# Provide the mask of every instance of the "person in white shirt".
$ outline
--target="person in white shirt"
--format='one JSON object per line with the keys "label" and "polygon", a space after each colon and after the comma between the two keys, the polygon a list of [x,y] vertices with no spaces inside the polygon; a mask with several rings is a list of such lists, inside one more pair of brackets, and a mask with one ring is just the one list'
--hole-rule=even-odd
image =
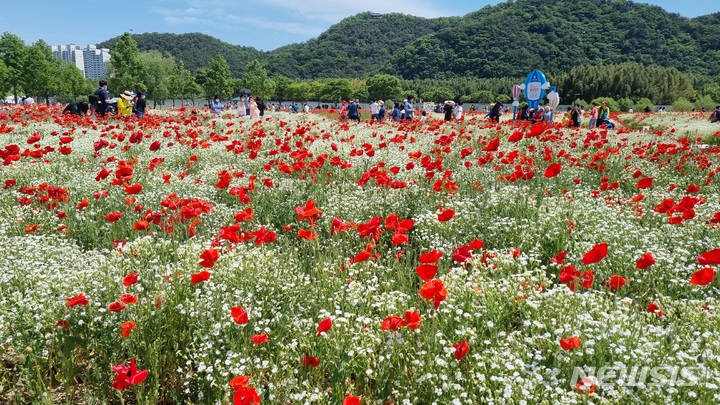
{"label": "person in white shirt", "polygon": [[305,103],[303,109],[305,113],[309,113],[310,109],[308,105],[306,104]]}
{"label": "person in white shirt", "polygon": [[379,121],[379,115],[378,117],[379,111],[379,106],[377,102],[377,100],[373,100],[371,104],[370,103],[371,115],[371,120]]}
{"label": "person in white shirt", "polygon": [[457,103],[455,109],[455,119],[457,120],[461,120],[463,115],[463,110],[462,103]]}

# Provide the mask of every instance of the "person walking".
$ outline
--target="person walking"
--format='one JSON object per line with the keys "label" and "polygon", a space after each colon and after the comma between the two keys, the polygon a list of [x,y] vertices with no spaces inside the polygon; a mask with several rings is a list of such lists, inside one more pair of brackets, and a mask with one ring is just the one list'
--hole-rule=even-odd
{"label": "person walking", "polygon": [[138,92],[137,99],[134,110],[135,111],[135,115],[140,119],[144,119],[145,112],[147,107],[145,96],[146,98],[146,93],[142,92]]}
{"label": "person walking", "polygon": [[348,119],[348,109],[346,100],[343,100],[342,103],[339,113],[339,117],[340,121],[344,121]]}
{"label": "person walking", "polygon": [[379,105],[376,100],[375,101],[374,99],[370,105],[371,113],[371,120],[375,120],[376,122],[378,121]]}

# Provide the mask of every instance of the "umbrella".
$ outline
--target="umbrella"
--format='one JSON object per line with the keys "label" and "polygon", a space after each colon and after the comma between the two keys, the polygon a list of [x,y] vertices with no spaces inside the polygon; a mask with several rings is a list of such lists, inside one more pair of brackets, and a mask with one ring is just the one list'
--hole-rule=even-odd
{"label": "umbrella", "polygon": [[236,91],[236,93],[240,95],[251,95],[252,93],[252,91],[246,88],[242,88]]}
{"label": "umbrella", "polygon": [[454,101],[450,100],[447,100],[443,103],[446,104],[455,105],[456,103]]}

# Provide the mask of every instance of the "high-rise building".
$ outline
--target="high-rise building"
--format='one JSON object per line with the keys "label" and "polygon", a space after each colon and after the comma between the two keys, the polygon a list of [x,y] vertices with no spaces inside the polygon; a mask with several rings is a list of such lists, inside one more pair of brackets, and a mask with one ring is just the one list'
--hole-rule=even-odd
{"label": "high-rise building", "polygon": [[106,48],[98,48],[94,45],[89,45],[84,48],[72,44],[70,45],[51,46],[52,50],[54,56],[63,59],[64,61],[74,63],[83,74],[85,78],[103,78],[107,76],[107,64],[110,59],[110,51]]}

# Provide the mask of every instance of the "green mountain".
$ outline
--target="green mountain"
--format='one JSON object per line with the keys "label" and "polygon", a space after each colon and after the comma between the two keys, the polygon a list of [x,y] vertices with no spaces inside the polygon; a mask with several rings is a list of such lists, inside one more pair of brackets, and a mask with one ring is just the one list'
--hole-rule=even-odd
{"label": "green mountain", "polygon": [[[659,7],[622,0],[509,0],[504,3],[486,7],[462,17],[427,19],[400,14],[374,15],[368,12],[346,18],[316,38],[303,43],[288,45],[265,53],[249,47],[234,46],[203,34],[145,34],[133,35],[141,51],[153,49],[168,53],[183,61],[192,71],[203,66],[219,52],[227,59],[234,75],[239,76],[250,59],[259,59],[270,73],[278,73],[292,78],[365,77],[379,72],[395,74],[406,79],[469,77],[521,77],[531,70],[539,69],[551,74],[566,72],[575,66],[635,62],[651,66],[674,67],[683,72],[714,76],[720,69],[720,12],[691,19],[669,13]],[[98,45],[112,48],[114,39]]]}

